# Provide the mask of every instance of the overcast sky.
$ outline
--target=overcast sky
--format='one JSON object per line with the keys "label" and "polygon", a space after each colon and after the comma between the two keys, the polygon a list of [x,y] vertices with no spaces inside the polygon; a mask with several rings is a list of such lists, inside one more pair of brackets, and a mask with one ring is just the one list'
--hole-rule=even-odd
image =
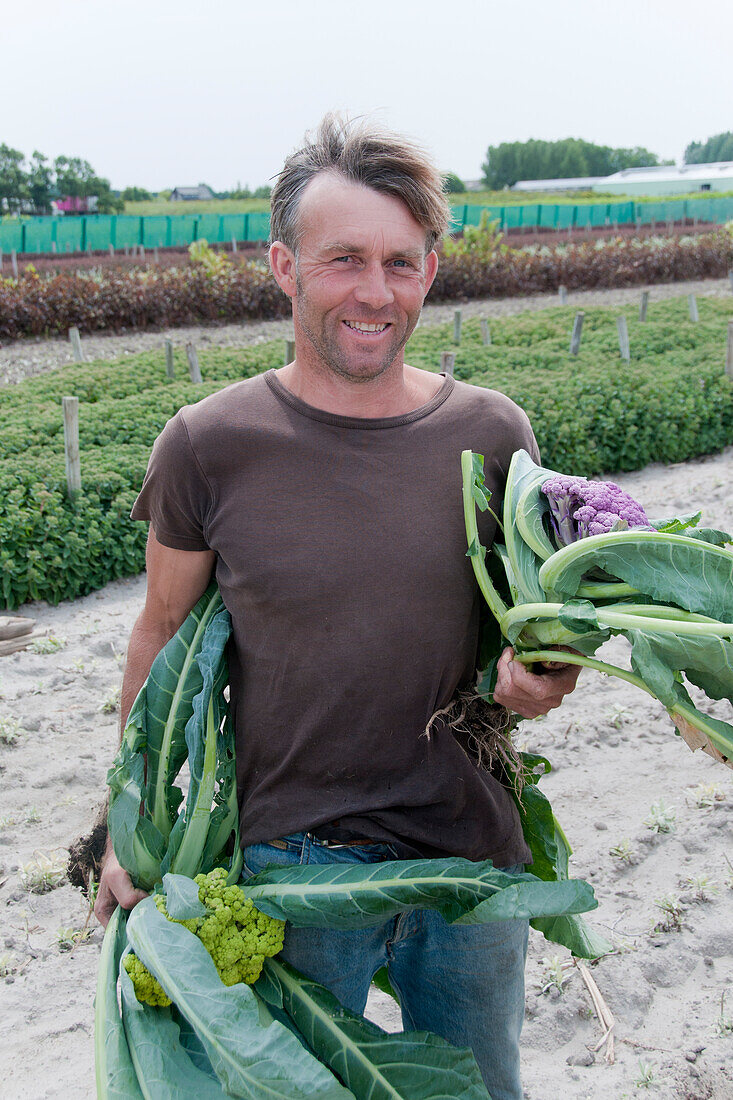
{"label": "overcast sky", "polygon": [[81,156],[117,188],[135,184],[154,190],[206,181],[217,190],[268,182],[286,155],[327,109],[377,113],[383,122],[415,137],[431,149],[441,169],[454,171],[466,180],[479,178],[487,147],[503,141],[576,137],[611,146],[645,146],[663,157],[680,160],[687,143],[733,128],[733,2],[716,0],[697,6],[686,0],[555,0],[463,0],[453,3],[424,0],[273,0],[255,5],[244,0],[128,0],[112,4],[105,0],[39,0],[5,5],[0,26],[0,140],[26,153]]}

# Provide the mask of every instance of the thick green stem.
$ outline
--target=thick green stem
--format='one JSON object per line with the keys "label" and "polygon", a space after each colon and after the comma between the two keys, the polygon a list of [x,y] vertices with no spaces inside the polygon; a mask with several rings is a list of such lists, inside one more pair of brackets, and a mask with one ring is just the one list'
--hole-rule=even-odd
{"label": "thick green stem", "polygon": [[187,650],[185,658],[177,678],[176,685],[162,737],[159,756],[156,785],[151,797],[148,801],[148,809],[156,826],[164,837],[168,837],[172,827],[168,797],[170,762],[177,720],[182,697],[187,687],[188,674],[195,661],[195,657],[208,624],[222,605],[221,595],[217,590],[207,606],[203,611]]}
{"label": "thick green stem", "polygon": [[[619,604],[595,608],[596,615],[599,627],[622,631],[634,629],[652,633],[672,633],[677,635],[733,637],[733,623],[720,623],[713,619],[697,617],[692,618],[685,612],[683,618],[672,617],[678,612],[670,608],[670,618],[656,617],[667,609],[656,607],[649,614],[649,608],[642,605],[633,605],[640,610],[644,610],[644,614],[633,613],[630,605]],[[507,637],[512,626],[517,622],[534,620],[541,621],[557,619],[564,604],[547,602],[520,604],[508,610],[500,623],[502,631]]]}
{"label": "thick green stem", "polygon": [[580,654],[552,649],[518,652],[513,659],[525,664],[530,664],[542,661],[562,662],[564,664],[570,664],[590,668],[598,672],[617,677],[637,687],[656,699],[657,697],[639,677],[629,670]]}
{"label": "thick green stem", "polygon": [[463,500],[465,524],[469,549],[469,554],[478,585],[494,617],[499,621],[509,610],[492,583],[485,565],[483,549],[481,545],[476,517],[476,506],[473,494],[474,475],[472,450],[462,451],[461,460],[463,487]]}
{"label": "thick green stem", "polygon": [[193,877],[198,873],[208,831],[215,788],[217,738],[218,727],[214,705],[214,695],[213,690],[207,706],[205,725],[205,748],[202,766],[202,772],[194,805],[190,808],[182,843],[172,863],[171,871]]}

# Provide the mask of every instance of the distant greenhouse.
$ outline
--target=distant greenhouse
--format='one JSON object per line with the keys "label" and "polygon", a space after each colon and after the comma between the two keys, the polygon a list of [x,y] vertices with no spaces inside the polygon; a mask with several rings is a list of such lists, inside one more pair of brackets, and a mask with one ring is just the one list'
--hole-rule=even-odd
{"label": "distant greenhouse", "polygon": [[588,191],[604,181],[607,177],[582,177],[576,178],[538,180],[520,180],[511,188],[515,191],[539,192],[576,191]]}
{"label": "distant greenhouse", "polygon": [[636,195],[663,195],[684,194],[696,192],[733,191],[733,161],[704,164],[684,164],[680,166],[665,166],[624,169],[595,184],[593,189],[613,194]]}
{"label": "distant greenhouse", "polygon": [[513,190],[534,192],[553,191],[591,190],[607,194],[642,196],[689,194],[696,192],[722,192],[733,191],[733,162],[719,162],[707,164],[684,164],[680,166],[665,165],[624,169],[609,176],[545,180],[521,180],[515,184]]}

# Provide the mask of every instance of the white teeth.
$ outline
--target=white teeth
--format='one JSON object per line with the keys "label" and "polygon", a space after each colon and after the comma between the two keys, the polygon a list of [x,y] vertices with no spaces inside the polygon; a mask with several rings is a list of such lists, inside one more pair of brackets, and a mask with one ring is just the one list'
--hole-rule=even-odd
{"label": "white teeth", "polygon": [[369,324],[357,322],[353,322],[345,321],[347,326],[357,331],[366,332],[380,332],[386,329],[387,324]]}

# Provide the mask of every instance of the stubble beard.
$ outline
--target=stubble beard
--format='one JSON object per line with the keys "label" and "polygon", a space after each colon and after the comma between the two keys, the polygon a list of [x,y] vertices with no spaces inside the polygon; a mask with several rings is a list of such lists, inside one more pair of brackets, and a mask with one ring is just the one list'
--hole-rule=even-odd
{"label": "stubble beard", "polygon": [[309,299],[299,275],[296,272],[296,293],[295,305],[298,325],[312,346],[325,370],[351,382],[364,383],[370,382],[382,376],[392,367],[400,352],[405,346],[417,322],[417,318],[412,326],[408,325],[402,334],[397,333],[395,324],[390,325],[395,331],[394,338],[379,359],[376,349],[370,359],[357,365],[351,361],[335,337],[328,334],[325,323],[315,326],[308,315],[310,304]]}

